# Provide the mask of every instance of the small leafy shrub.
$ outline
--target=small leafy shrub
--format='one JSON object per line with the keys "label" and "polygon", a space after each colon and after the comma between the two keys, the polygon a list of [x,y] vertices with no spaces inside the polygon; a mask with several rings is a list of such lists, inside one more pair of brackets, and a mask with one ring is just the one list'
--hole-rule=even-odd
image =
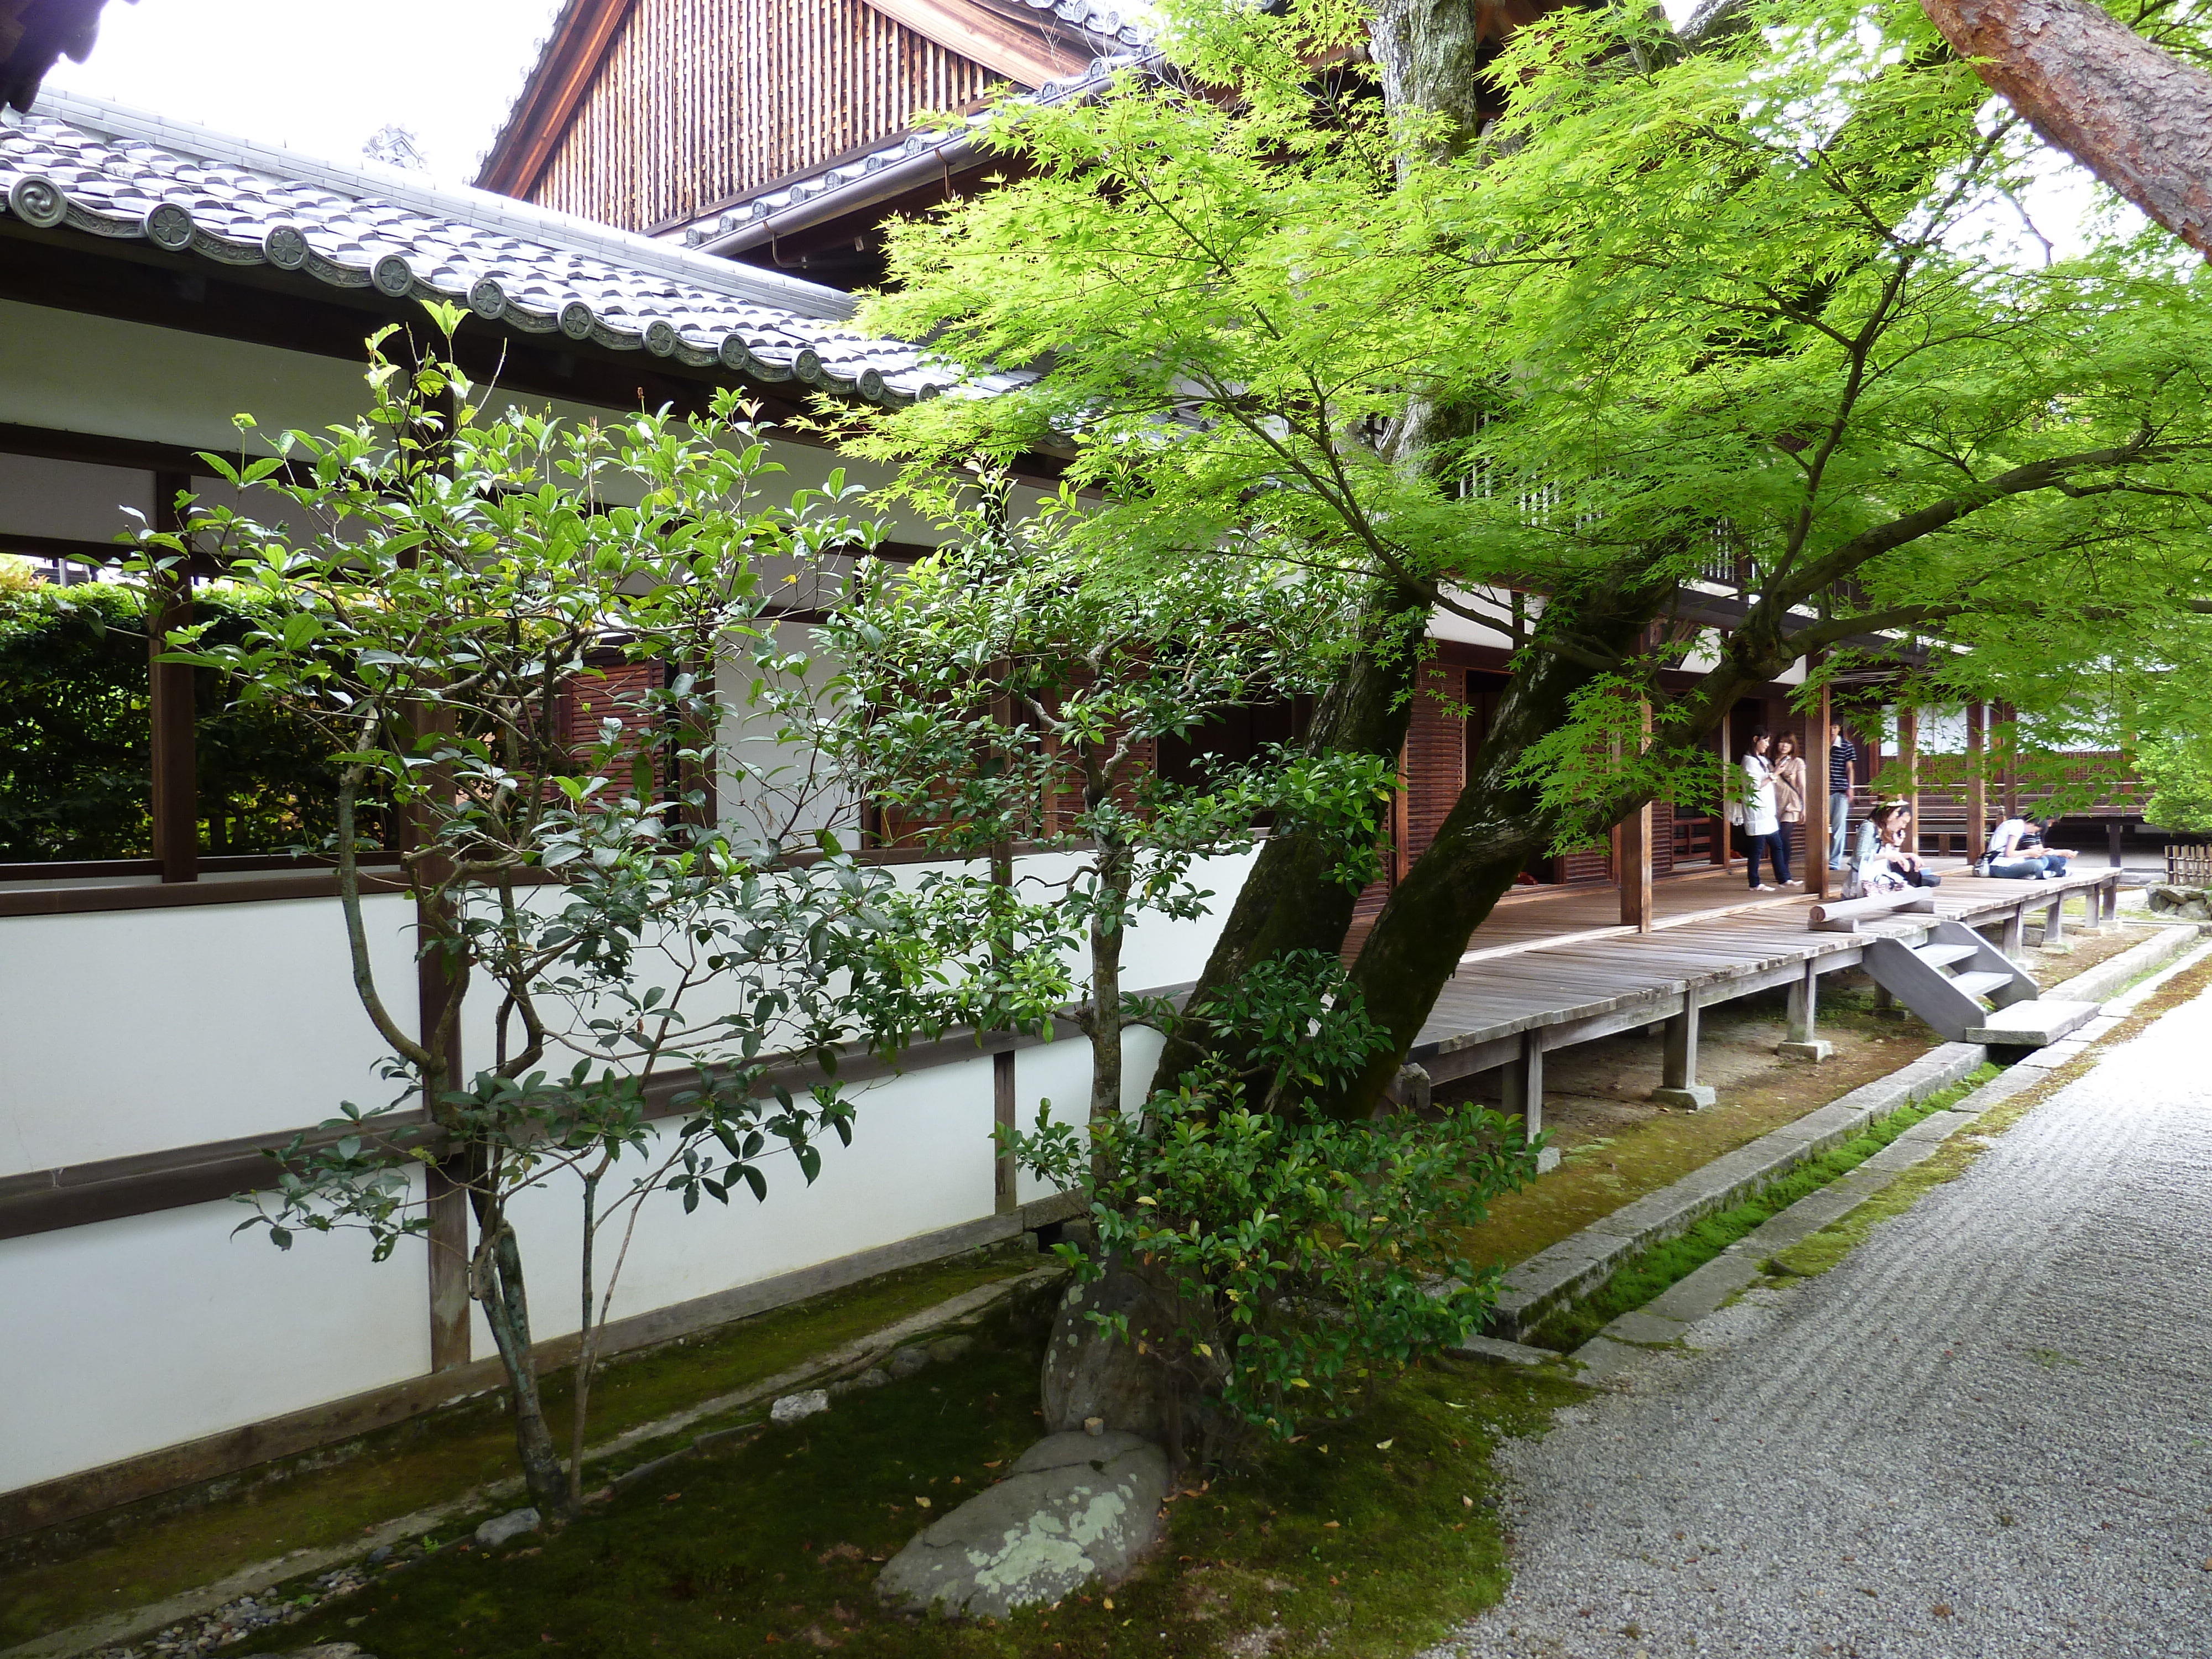
{"label": "small leafy shrub", "polygon": [[1098,1250],[1060,1249],[1086,1283],[1102,1279],[1116,1259],[1131,1263],[1172,1294],[1173,1330],[1133,1333],[1127,1313],[1090,1316],[1115,1339],[1153,1345],[1182,1392],[1197,1398],[1210,1454],[1250,1435],[1287,1440],[1304,1421],[1346,1416],[1389,1375],[1459,1340],[1493,1304],[1499,1270],[1462,1260],[1455,1233],[1484,1219],[1490,1200],[1533,1176],[1535,1152],[1502,1116],[1474,1103],[1358,1123],[1329,1117],[1315,1103],[1386,1043],[1332,959],[1309,952],[1263,965],[1194,1017],[1237,1033],[1269,1075],[1198,1069],[1132,1118],[1094,1121],[1088,1152],[1073,1128],[1041,1111],[1036,1132],[1006,1136],[1019,1158],[1047,1179],[1073,1186],[1095,1173],[1091,1212]]}

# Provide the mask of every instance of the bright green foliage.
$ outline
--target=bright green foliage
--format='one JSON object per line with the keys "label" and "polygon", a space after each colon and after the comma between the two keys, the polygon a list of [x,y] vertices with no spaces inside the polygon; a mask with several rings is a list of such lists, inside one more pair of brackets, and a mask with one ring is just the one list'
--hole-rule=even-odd
{"label": "bright green foliage", "polygon": [[[2032,268],[1999,239],[2035,141],[1905,3],[1753,8],[1753,28],[1685,56],[1655,18],[1616,9],[1571,9],[1515,34],[1494,73],[1517,94],[1488,142],[1455,156],[1383,125],[1352,68],[1316,82],[1306,51],[1344,34],[1345,8],[1316,0],[1278,21],[1193,0],[1175,46],[1206,93],[1136,79],[1099,103],[1007,111],[992,133],[1028,175],[895,239],[898,292],[868,314],[974,367],[1039,367],[1022,386],[933,401],[879,422],[877,451],[928,458],[1058,436],[1111,501],[1093,530],[1153,566],[1205,556],[1231,536],[1276,539],[1318,565],[1376,580],[1588,672],[1568,720],[1510,763],[1559,840],[1594,835],[1655,787],[1688,802],[1710,797],[1715,769],[1693,751],[1744,684],[1775,676],[1808,647],[1925,630],[1974,649],[1937,656],[1924,700],[2002,699],[2038,714],[2124,705],[2151,677],[2184,669],[2203,686],[2204,501],[2212,485],[2212,277],[2161,234],[2102,239],[2084,258]],[[1596,646],[1577,629],[1594,598],[1628,595],[1663,625],[1678,582],[1745,556],[1754,603],[1718,665],[1678,695],[1651,678],[1699,642],[1688,624],[1641,656]],[[1644,758],[1615,740],[1634,696],[1656,704],[1656,741]],[[1532,633],[1504,599],[1509,587],[1547,596]],[[1793,608],[1812,625],[1783,641]],[[1866,665],[1844,647],[1833,672]]]}
{"label": "bright green foliage", "polygon": [[[372,341],[369,409],[354,425],[281,437],[278,455],[240,467],[204,458],[246,496],[279,499],[296,534],[224,508],[191,508],[183,533],[143,535],[140,574],[161,576],[190,550],[225,562],[256,601],[240,639],[204,623],[170,635],[171,657],[231,676],[245,700],[320,731],[337,757],[335,854],[355,988],[390,1053],[398,1102],[344,1115],[283,1150],[281,1182],[249,1220],[284,1247],[300,1230],[365,1229],[380,1258],[428,1226],[422,1164],[435,1164],[473,1211],[467,1279],[509,1372],[518,1442],[534,1502],[557,1517],[578,1503],[589,1381],[638,1210],[653,1194],[763,1200],[781,1161],[816,1180],[824,1137],[849,1140],[854,1109],[834,1075],[844,1045],[892,1046],[933,1018],[924,961],[880,902],[890,884],[817,829],[841,816],[842,784],[813,763],[807,740],[838,695],[775,636],[763,567],[811,568],[820,551],[872,540],[874,526],[849,518],[840,483],[770,505],[763,487],[777,470],[732,393],[685,426],[662,414],[572,428],[514,408],[487,415],[458,369],[435,358],[407,373]],[[580,1343],[568,1466],[563,1471],[540,1405],[515,1204],[549,1191],[578,1204]],[[361,801],[388,799],[414,825],[398,867],[428,1006],[417,1024],[418,972],[380,984],[362,890]],[[459,1009],[472,984],[494,1009],[490,1053],[459,1053]],[[626,692],[594,660],[668,666]],[[570,690],[596,704],[597,732],[568,731]],[[811,1092],[797,1096],[779,1074],[811,1056]],[[699,779],[721,781],[714,811]]]}
{"label": "bright green foliage", "polygon": [[2212,835],[2212,744],[2201,737],[2144,745],[2136,759],[2144,782],[2152,793],[2145,806],[2145,821],[2156,827],[2188,835]]}
{"label": "bright green foliage", "polygon": [[[133,584],[100,582],[66,586],[0,580],[0,861],[118,859],[150,854],[149,665],[143,589]],[[210,671],[195,674],[196,757],[204,851],[218,855],[317,848],[334,828],[335,767],[316,732],[275,710],[239,703],[234,689]],[[196,587],[194,603],[217,636],[236,641],[255,618],[257,599],[220,584]]]}
{"label": "bright green foliage", "polygon": [[[1265,963],[1237,989],[1192,1017],[1237,1025],[1269,1074],[1243,1080],[1210,1068],[1186,1077],[1178,1093],[1155,1095],[1138,1118],[1093,1121],[1090,1152],[1097,1252],[1060,1249],[1082,1279],[1097,1280],[1115,1259],[1138,1263],[1170,1292],[1178,1314],[1171,1336],[1152,1329],[1146,1344],[1197,1400],[1211,1451],[1252,1432],[1286,1440],[1309,1423],[1354,1411],[1384,1377],[1455,1342],[1483,1321],[1494,1300],[1499,1268],[1476,1269],[1462,1257],[1456,1231],[1481,1222],[1492,1198],[1532,1176],[1536,1152],[1502,1116],[1474,1103],[1364,1123],[1344,1123],[1318,1110],[1312,1101],[1384,1042],[1331,961],[1287,959]],[[1083,1152],[1072,1131],[1041,1113],[1035,1133],[1008,1138],[1022,1158],[1047,1179],[1070,1185],[1081,1177]],[[1089,1316],[1118,1340],[1136,1341],[1127,1315]]]}

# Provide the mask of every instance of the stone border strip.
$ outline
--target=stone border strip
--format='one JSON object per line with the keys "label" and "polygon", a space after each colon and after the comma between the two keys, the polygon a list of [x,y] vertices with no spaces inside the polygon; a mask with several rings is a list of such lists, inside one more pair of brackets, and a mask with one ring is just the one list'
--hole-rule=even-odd
{"label": "stone border strip", "polygon": [[1943,1044],[1918,1060],[1729,1153],[1675,1182],[1624,1206],[1520,1263],[1504,1276],[1489,1334],[1517,1339],[1554,1308],[1600,1286],[1625,1257],[1684,1231],[1705,1216],[1741,1203],[1798,1165],[1856,1136],[1869,1122],[1952,1086],[1985,1064],[1988,1051],[1980,1044]]}
{"label": "stone border strip", "polygon": [[[70,1659],[128,1644],[223,1607],[240,1597],[288,1581],[352,1563],[381,1546],[391,1546],[521,1496],[523,1483],[515,1476],[480,1486],[447,1501],[387,1522],[333,1547],[301,1550],[240,1569],[216,1582],[145,1606],[86,1622],[0,1651],[0,1659]],[[973,1317],[1000,1303],[1054,1281],[1067,1270],[1056,1263],[969,1290],[815,1357],[771,1377],[634,1428],[586,1450],[586,1463],[600,1462],[635,1448],[680,1433],[698,1422],[729,1413],[837,1376],[859,1372],[913,1339]],[[714,1431],[614,1480],[617,1486],[726,1440],[729,1431]]]}
{"label": "stone border strip", "polygon": [[[1554,1308],[1601,1286],[1626,1256],[1683,1232],[1704,1216],[1740,1204],[1797,1165],[1857,1135],[1869,1123],[1957,1084],[1986,1062],[1989,1052],[1982,1044],[1945,1044],[1897,1071],[1745,1146],[1671,1185],[1634,1201],[1522,1262],[1506,1274],[1488,1333],[1492,1338],[1517,1339]],[[2190,949],[2199,930],[2178,928],[2151,938],[2049,989],[2081,1001],[2100,1001]],[[2111,1027],[2101,1018],[2059,1044],[2066,1054],[2049,1063],[2062,1064]]]}

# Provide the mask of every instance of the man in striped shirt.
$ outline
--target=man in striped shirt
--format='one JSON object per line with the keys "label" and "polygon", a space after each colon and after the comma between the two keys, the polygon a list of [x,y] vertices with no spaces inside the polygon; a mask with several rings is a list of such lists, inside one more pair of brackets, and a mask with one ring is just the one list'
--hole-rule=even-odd
{"label": "man in striped shirt", "polygon": [[1857,751],[1839,722],[1832,724],[1832,738],[1829,754],[1828,831],[1829,835],[1828,866],[1838,872],[1845,867],[1846,835]]}

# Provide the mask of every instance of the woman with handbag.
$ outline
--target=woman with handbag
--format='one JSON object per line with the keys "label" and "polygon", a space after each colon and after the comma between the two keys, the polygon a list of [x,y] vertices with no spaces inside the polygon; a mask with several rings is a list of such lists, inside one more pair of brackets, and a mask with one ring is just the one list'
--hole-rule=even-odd
{"label": "woman with handbag", "polygon": [[[1790,882],[1788,843],[1780,829],[1774,768],[1767,758],[1771,738],[1765,726],[1754,726],[1741,764],[1746,779],[1745,797],[1741,808],[1747,848],[1747,872],[1751,890],[1771,891]],[[1760,882],[1760,860],[1762,848],[1771,852],[1777,884],[1771,886]]]}

